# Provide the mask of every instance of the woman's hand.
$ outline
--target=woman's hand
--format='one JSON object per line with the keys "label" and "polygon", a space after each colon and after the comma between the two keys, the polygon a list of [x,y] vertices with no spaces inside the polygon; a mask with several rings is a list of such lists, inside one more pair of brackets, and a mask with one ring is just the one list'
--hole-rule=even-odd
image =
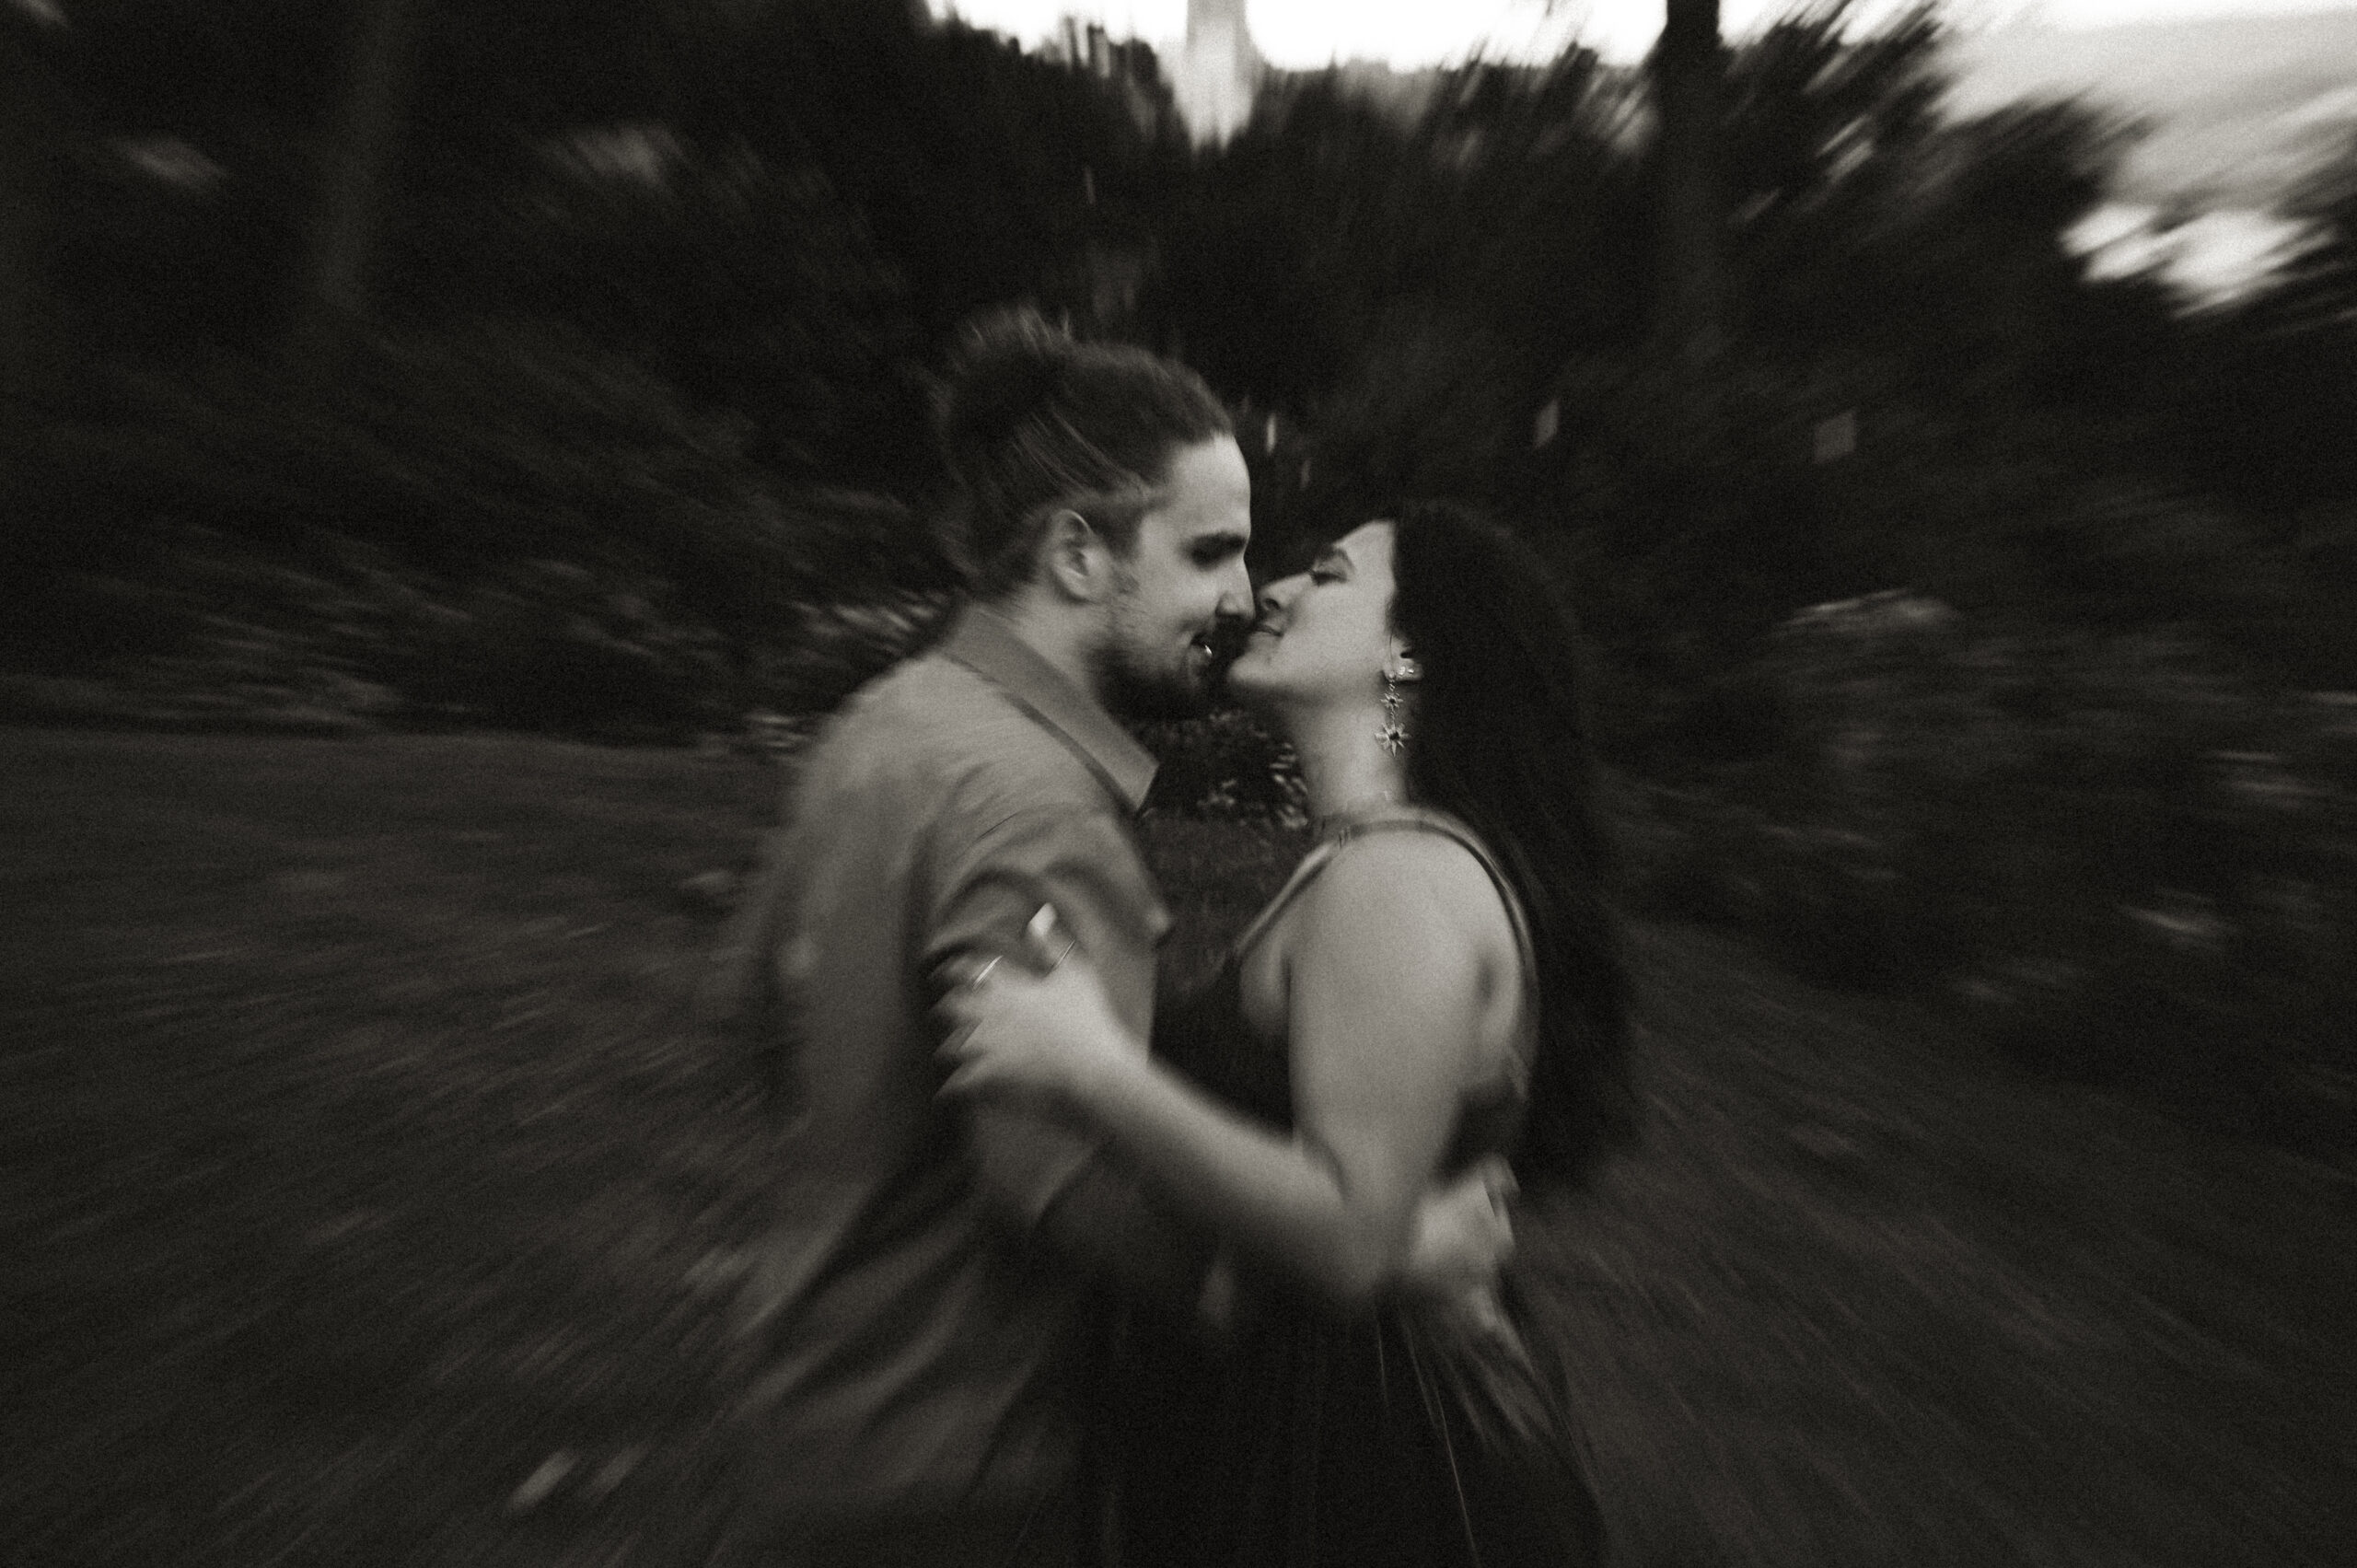
{"label": "woman's hand", "polygon": [[1417,1208],[1408,1252],[1401,1264],[1398,1285],[1410,1295],[1451,1299],[1492,1292],[1515,1247],[1509,1206],[1518,1189],[1509,1165],[1502,1156],[1489,1156],[1446,1186],[1428,1189]]}
{"label": "woman's hand", "polygon": [[1070,948],[1044,975],[1033,975],[1012,962],[990,962],[950,991],[935,1010],[950,1027],[939,1054],[954,1067],[941,1092],[946,1096],[1043,1100],[1067,1109],[1082,1108],[1108,1074],[1144,1062],[1147,1049],[1126,1030],[1110,1005],[1097,973],[1084,953]]}

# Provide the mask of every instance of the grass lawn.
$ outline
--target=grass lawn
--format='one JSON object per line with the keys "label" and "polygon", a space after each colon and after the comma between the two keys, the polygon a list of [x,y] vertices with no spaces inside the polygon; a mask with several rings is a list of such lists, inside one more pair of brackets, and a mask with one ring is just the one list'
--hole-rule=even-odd
{"label": "grass lawn", "polygon": [[[762,1130],[744,1074],[688,1025],[688,999],[715,924],[675,889],[695,872],[744,864],[772,808],[772,775],[748,761],[493,738],[300,740],[0,732],[0,1564],[688,1564],[702,1560],[726,1444],[722,1312],[758,1217]],[[1593,1189],[1530,1214],[1525,1252],[1588,1413],[1598,1487],[1626,1563],[2264,1565],[2357,1563],[2357,1196],[2342,1176],[2266,1150],[2196,1141],[2133,1104],[2015,1078],[1948,1027],[1901,1006],[1813,993],[1706,933],[1638,930],[1650,1140]],[[1287,848],[1232,828],[1160,821],[1150,831],[1181,926],[1173,962],[1195,969],[1283,870]]]}

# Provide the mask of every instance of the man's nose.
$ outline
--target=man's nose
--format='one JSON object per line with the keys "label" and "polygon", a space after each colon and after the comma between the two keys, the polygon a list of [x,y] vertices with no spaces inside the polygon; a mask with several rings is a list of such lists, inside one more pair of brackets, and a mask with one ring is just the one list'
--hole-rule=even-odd
{"label": "man's nose", "polygon": [[1223,618],[1238,619],[1249,618],[1253,611],[1254,597],[1249,573],[1239,560],[1233,564],[1232,570],[1223,587],[1217,611]]}

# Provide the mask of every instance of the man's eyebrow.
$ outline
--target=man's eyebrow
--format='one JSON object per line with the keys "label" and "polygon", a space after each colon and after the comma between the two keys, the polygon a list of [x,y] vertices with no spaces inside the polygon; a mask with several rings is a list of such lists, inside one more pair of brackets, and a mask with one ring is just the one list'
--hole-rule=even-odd
{"label": "man's eyebrow", "polygon": [[1200,553],[1215,548],[1225,553],[1231,553],[1242,551],[1248,547],[1249,538],[1248,533],[1238,530],[1222,530],[1199,535],[1193,542],[1193,549]]}

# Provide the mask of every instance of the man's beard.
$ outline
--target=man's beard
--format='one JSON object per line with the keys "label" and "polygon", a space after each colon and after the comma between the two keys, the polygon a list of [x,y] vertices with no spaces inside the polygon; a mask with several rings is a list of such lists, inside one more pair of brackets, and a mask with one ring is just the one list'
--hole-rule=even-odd
{"label": "man's beard", "polygon": [[1201,675],[1195,675],[1191,656],[1185,664],[1159,668],[1147,668],[1125,643],[1114,638],[1101,649],[1097,663],[1098,683],[1108,709],[1121,719],[1144,723],[1166,722],[1200,716],[1210,710],[1225,665],[1216,662]]}
{"label": "man's beard", "polygon": [[1138,656],[1136,646],[1116,632],[1099,650],[1097,666],[1099,688],[1109,710],[1126,720],[1151,723],[1198,717],[1211,711],[1224,693],[1228,668],[1245,649],[1249,623],[1239,620],[1216,622],[1207,636],[1212,656],[1206,665],[1196,664],[1191,648],[1183,661],[1159,668],[1149,667]]}

